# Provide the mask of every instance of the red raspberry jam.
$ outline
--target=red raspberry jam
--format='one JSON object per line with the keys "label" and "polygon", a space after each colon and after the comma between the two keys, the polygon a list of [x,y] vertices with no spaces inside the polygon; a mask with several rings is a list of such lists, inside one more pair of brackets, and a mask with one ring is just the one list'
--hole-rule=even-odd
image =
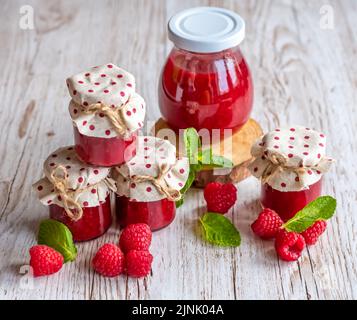
{"label": "red raspberry jam", "polygon": [[199,130],[205,128],[210,129],[228,129],[239,130],[248,120],[251,112],[253,101],[253,87],[252,80],[248,66],[238,46],[220,52],[212,53],[199,53],[186,51],[175,47],[171,52],[163,69],[159,86],[159,102],[161,113],[170,126],[175,130],[193,127]]}
{"label": "red raspberry jam", "polygon": [[310,188],[306,190],[296,191],[292,191],[284,192],[273,189],[269,184],[263,184],[261,190],[261,203],[263,207],[272,209],[272,210],[276,211],[283,220],[286,221],[293,217],[296,213],[306,206],[309,203],[317,198],[321,195],[322,179],[313,184],[308,187]]}
{"label": "red raspberry jam", "polygon": [[130,201],[130,199],[125,196],[120,196],[116,195],[116,213],[118,221],[121,227],[124,227],[130,224],[137,223],[144,223],[148,224],[152,231],[158,230],[163,228],[167,226],[174,220],[175,216],[176,207],[174,202],[167,199],[166,198],[161,200],[149,202]]}
{"label": "red raspberry jam", "polygon": [[72,233],[74,241],[86,241],[97,238],[105,233],[111,225],[112,221],[110,201],[110,196],[108,195],[106,199],[103,203],[98,206],[94,207],[83,207],[83,216],[77,221],[70,219],[63,208],[57,205],[53,204],[49,206],[50,214],[50,218],[57,220],[65,224],[69,228]]}
{"label": "red raspberry jam", "polygon": [[119,137],[109,138],[92,137],[81,134],[75,126],[74,128],[75,150],[82,161],[88,164],[100,166],[112,166],[124,163],[124,162],[129,160],[136,154],[136,134],[132,135],[131,139],[125,140]]}

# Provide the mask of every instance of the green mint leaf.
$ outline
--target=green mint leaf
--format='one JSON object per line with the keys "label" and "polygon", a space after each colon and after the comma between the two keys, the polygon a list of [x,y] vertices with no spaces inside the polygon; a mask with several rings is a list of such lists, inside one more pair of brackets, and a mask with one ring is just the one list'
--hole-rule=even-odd
{"label": "green mint leaf", "polygon": [[200,156],[199,160],[202,164],[203,165],[210,165],[212,163],[213,153],[212,148],[208,148],[210,149],[204,149],[201,154],[201,158]]}
{"label": "green mint leaf", "polygon": [[321,196],[308,204],[301,210],[292,218],[286,222],[283,226],[287,231],[291,231],[300,233],[304,231],[312,225],[319,220],[326,220],[332,217],[335,211],[336,207],[336,199],[330,196]]}
{"label": "green mint leaf", "polygon": [[64,259],[64,262],[72,261],[75,260],[77,253],[77,249],[74,244],[71,232],[70,231],[67,226],[55,220],[51,219],[48,219],[41,222],[38,234],[38,244],[46,245],[54,249],[63,255]]}
{"label": "green mint leaf", "polygon": [[197,132],[194,128],[188,128],[184,130],[184,142],[186,155],[189,160],[190,169],[188,179],[185,184],[183,188],[180,190],[182,197],[180,200],[176,201],[176,209],[183,205],[184,201],[184,195],[191,186],[194,181],[195,177],[197,171],[201,170],[202,166],[201,162],[198,160],[201,156],[202,151],[202,147],[200,138]]}
{"label": "green mint leaf", "polygon": [[184,202],[184,197],[182,196],[180,200],[176,201],[175,204],[176,208],[178,208],[182,206]]}
{"label": "green mint leaf", "polygon": [[202,150],[201,152],[201,147],[202,147],[200,138],[197,132],[194,128],[188,128],[184,130],[184,142],[186,154],[189,160],[190,166],[192,170],[196,171],[200,170],[202,165],[199,159],[201,156]]}
{"label": "green mint leaf", "polygon": [[188,178],[184,186],[180,191],[180,192],[182,196],[180,200],[176,201],[176,208],[178,208],[183,205],[184,199],[184,195],[189,189],[194,181],[195,177],[195,172],[190,169]]}
{"label": "green mint leaf", "polygon": [[232,247],[236,247],[240,245],[241,241],[240,233],[230,221],[223,215],[211,212],[207,212],[200,220],[203,227],[204,234],[205,240],[214,245],[223,246],[227,247],[228,246]]}
{"label": "green mint leaf", "polygon": [[211,148],[202,151],[202,156],[200,160],[202,164],[202,169],[206,169],[221,168],[232,168],[233,166],[233,162],[228,159],[222,156],[220,156],[214,155]]}

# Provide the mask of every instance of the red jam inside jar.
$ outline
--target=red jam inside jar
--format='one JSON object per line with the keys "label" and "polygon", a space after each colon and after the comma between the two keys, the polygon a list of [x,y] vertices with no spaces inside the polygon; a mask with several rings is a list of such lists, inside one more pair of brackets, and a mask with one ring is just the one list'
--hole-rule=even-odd
{"label": "red jam inside jar", "polygon": [[158,200],[158,201],[147,202],[131,201],[128,197],[124,196],[120,196],[116,195],[116,213],[118,221],[121,227],[124,227],[130,224],[137,223],[144,223],[148,224],[152,231],[158,230],[163,228],[167,226],[174,220],[175,216],[176,207],[174,202],[167,199]]}
{"label": "red jam inside jar", "polygon": [[125,140],[119,137],[108,138],[94,137],[84,135],[80,133],[76,127],[74,127],[75,150],[82,161],[91,165],[104,166],[112,166],[124,163],[136,155],[136,134],[133,134],[129,139]]}
{"label": "red jam inside jar", "polygon": [[209,130],[216,129],[230,129],[237,132],[248,120],[252,109],[253,99],[253,85],[251,75],[247,64],[238,46],[226,50],[214,53],[199,53],[186,51],[175,47],[171,52],[163,68],[159,85],[159,104],[162,115],[171,127],[177,131],[189,127],[193,127],[198,130],[205,128]]}
{"label": "red jam inside jar", "polygon": [[286,221],[292,218],[296,213],[302,209],[309,203],[317,198],[321,195],[322,183],[322,179],[313,184],[309,186],[309,189],[298,191],[292,191],[284,192],[273,189],[269,184],[263,184],[261,190],[261,203],[263,207],[272,209],[272,210],[276,211],[283,220]]}
{"label": "red jam inside jar", "polygon": [[106,199],[103,203],[98,206],[94,207],[83,207],[83,215],[80,220],[75,221],[68,217],[68,216],[64,209],[60,206],[53,204],[49,206],[50,218],[61,222],[67,226],[72,233],[74,241],[80,242],[82,241],[86,241],[97,238],[105,233],[111,225],[112,221],[110,199],[109,194]]}

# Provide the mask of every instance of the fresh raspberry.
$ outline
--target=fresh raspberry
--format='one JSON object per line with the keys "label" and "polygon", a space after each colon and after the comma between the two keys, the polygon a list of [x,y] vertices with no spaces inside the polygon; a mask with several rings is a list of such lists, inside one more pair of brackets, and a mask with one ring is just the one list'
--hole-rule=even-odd
{"label": "fresh raspberry", "polygon": [[110,243],[107,243],[100,247],[98,251],[93,259],[92,264],[95,271],[104,276],[109,277],[113,277],[117,276],[123,272],[125,268],[125,262],[124,255],[118,246]]}
{"label": "fresh raspberry", "polygon": [[131,224],[124,228],[123,232],[121,233],[119,243],[120,247],[124,253],[126,253],[131,250],[144,250],[144,251],[148,250],[151,243],[152,237],[152,233],[149,226],[144,223],[139,223],[135,224]]}
{"label": "fresh raspberry", "polygon": [[257,219],[255,220],[251,226],[252,229],[255,234],[263,239],[269,239],[274,238],[276,234],[280,228],[282,226],[283,222],[279,215],[274,211],[268,208],[265,208],[259,215]]}
{"label": "fresh raspberry", "polygon": [[33,275],[36,277],[40,276],[49,275],[58,272],[62,267],[64,260],[63,256],[58,252],[52,248],[45,245],[36,245],[31,247],[29,251],[31,259],[30,260],[30,265],[33,269]]}
{"label": "fresh raspberry", "polygon": [[275,247],[278,255],[282,260],[289,261],[295,261],[300,257],[301,253],[305,246],[305,241],[303,237],[299,234],[295,232],[289,232],[285,230],[281,229],[276,233]]}
{"label": "fresh raspberry", "polygon": [[325,230],[327,226],[327,225],[326,221],[322,220],[318,220],[320,221],[316,221],[313,225],[308,228],[303,232],[301,234],[304,238],[307,245],[314,245],[317,241],[320,236]]}
{"label": "fresh raspberry", "polygon": [[237,189],[232,183],[228,183],[224,184],[217,182],[211,182],[205,187],[204,192],[204,197],[207,203],[207,207],[208,211],[210,211],[223,214],[227,213],[230,208],[234,205],[237,199]]}
{"label": "fresh raspberry", "polygon": [[149,251],[131,250],[126,255],[126,267],[127,273],[129,276],[136,277],[143,277],[149,274],[151,269],[151,265],[153,260],[153,256],[151,255]]}

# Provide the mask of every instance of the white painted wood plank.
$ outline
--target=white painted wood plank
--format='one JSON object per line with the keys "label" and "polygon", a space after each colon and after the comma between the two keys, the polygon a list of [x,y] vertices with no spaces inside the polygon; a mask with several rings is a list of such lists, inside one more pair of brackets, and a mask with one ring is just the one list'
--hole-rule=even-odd
{"label": "white painted wood plank", "polygon": [[[27,2],[35,8],[36,29],[32,31],[19,30],[18,23],[20,1],[5,2],[0,13],[2,44],[6,50],[0,50],[0,96],[4,106],[16,106],[16,112],[0,111],[1,134],[0,139],[0,262],[0,299],[173,299],[341,299],[357,297],[356,244],[356,217],[353,213],[357,190],[356,145],[354,130],[357,124],[356,107],[356,31],[354,27],[356,4],[353,0],[329,1],[335,13],[335,29],[322,31],[319,26],[319,10],[326,1],[291,1],[287,0],[263,1],[138,1],[74,1],[48,2],[41,0]],[[41,173],[42,161],[52,149],[72,142],[71,125],[67,111],[68,95],[63,81],[67,76],[87,67],[112,61],[131,71],[137,77],[138,89],[149,105],[148,120],[156,120],[159,116],[157,105],[157,84],[161,67],[171,47],[166,36],[166,22],[170,15],[182,9],[197,5],[218,5],[238,11],[247,21],[247,36],[242,48],[253,73],[255,86],[255,103],[253,115],[262,125],[265,130],[292,122],[308,125],[324,131],[329,135],[329,153],[337,158],[343,157],[325,178],[324,193],[335,195],[339,204],[337,215],[330,222],[326,233],[317,245],[305,251],[299,263],[286,264],[277,260],[272,243],[258,240],[251,233],[250,224],[259,211],[259,182],[251,178],[239,184],[239,202],[229,215],[242,233],[243,240],[240,248],[234,249],[215,248],[201,241],[197,220],[205,211],[202,191],[193,190],[188,196],[185,205],[178,210],[177,218],[169,228],[155,233],[152,248],[154,259],[152,275],[144,279],[137,280],[120,277],[116,279],[106,279],[94,273],[90,266],[91,258],[102,243],[117,241],[119,232],[115,225],[100,239],[78,245],[79,255],[75,263],[67,264],[61,272],[51,277],[35,280],[33,289],[23,288],[23,278],[18,273],[19,267],[27,262],[27,249],[35,243],[35,232],[39,220],[47,216],[46,208],[40,205],[30,191],[31,184]],[[347,145],[350,152],[344,153]]]}

